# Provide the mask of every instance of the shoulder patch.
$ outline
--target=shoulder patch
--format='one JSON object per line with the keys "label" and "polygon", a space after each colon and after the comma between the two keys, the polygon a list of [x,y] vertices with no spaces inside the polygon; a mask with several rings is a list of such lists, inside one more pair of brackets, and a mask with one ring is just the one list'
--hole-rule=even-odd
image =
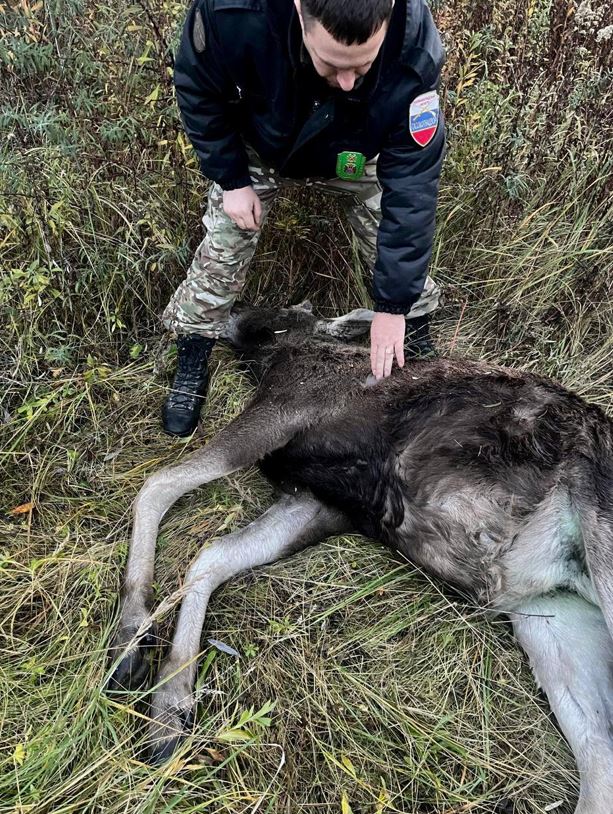
{"label": "shoulder patch", "polygon": [[410,105],[409,116],[409,129],[412,137],[417,144],[424,147],[431,141],[437,130],[439,119],[439,109],[440,105],[437,91],[430,91],[416,97]]}
{"label": "shoulder patch", "polygon": [[204,53],[206,46],[206,37],[203,19],[201,12],[199,9],[195,12],[192,36],[193,45],[197,53]]}

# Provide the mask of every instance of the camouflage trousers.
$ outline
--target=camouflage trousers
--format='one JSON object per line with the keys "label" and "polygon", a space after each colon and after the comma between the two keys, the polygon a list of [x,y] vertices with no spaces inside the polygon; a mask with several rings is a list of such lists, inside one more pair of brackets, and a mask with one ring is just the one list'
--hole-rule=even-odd
{"label": "camouflage trousers", "polygon": [[[260,233],[239,228],[225,213],[223,207],[223,191],[216,183],[209,188],[207,208],[203,220],[205,232],[203,240],[197,250],[185,280],[180,284],[163,313],[162,319],[166,328],[182,334],[195,333],[206,337],[217,338],[228,319],[233,304],[244,286],[248,266],[255,252]],[[368,268],[374,268],[378,227],[381,219],[381,189],[376,176],[376,159],[367,162],[363,176],[359,179],[349,181],[338,178],[297,180],[282,178],[274,169],[264,166],[258,156],[251,152],[249,169],[254,189],[262,203],[262,225],[270,211],[279,188],[304,185],[339,194],[362,259]],[[420,299],[413,305],[407,317],[411,318],[431,312],[437,307],[440,290],[429,276]]]}

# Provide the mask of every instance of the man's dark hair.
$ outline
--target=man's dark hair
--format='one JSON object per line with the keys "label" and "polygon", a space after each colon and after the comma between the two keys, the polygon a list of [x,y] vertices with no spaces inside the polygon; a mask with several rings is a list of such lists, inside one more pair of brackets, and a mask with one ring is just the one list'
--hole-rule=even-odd
{"label": "man's dark hair", "polygon": [[312,19],[317,20],[334,39],[346,45],[361,44],[365,42],[379,30],[381,26],[390,18],[393,6],[393,0],[301,0],[301,9],[305,27]]}

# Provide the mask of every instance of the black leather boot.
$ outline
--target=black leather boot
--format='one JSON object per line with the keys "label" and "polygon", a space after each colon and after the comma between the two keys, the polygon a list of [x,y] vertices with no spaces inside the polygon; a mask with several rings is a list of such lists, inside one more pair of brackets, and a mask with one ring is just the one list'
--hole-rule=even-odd
{"label": "black leather boot", "polygon": [[171,435],[183,437],[191,434],[197,426],[208,385],[208,362],[215,340],[194,334],[178,335],[177,342],[177,368],[170,394],[162,406],[162,425],[165,432]]}
{"label": "black leather boot", "polygon": [[430,335],[430,315],[426,314],[406,320],[406,331],[404,347],[405,353],[405,358],[423,358],[436,356],[437,352]]}

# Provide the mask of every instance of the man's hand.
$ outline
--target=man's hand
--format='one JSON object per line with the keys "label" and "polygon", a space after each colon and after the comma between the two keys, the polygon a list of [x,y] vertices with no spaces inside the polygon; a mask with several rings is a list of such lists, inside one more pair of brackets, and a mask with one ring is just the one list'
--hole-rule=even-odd
{"label": "man's hand", "polygon": [[223,192],[223,208],[225,212],[239,228],[253,231],[257,231],[261,228],[262,208],[260,199],[252,186],[247,186],[242,188]]}
{"label": "man's hand", "polygon": [[405,317],[401,314],[397,315],[378,312],[374,316],[371,326],[371,366],[372,372],[376,379],[389,376],[391,372],[394,355],[400,367],[404,367],[404,353]]}

